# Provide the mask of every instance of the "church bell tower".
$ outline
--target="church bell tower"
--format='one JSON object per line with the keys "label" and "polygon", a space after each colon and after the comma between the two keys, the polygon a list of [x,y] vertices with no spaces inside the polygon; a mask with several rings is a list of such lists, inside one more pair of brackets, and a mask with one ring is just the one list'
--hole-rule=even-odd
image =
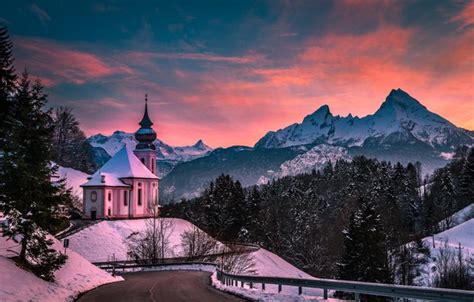
{"label": "church bell tower", "polygon": [[156,175],[156,149],[153,143],[156,139],[157,136],[155,131],[151,127],[153,124],[149,117],[147,107],[147,95],[145,95],[145,108],[144,115],[142,119],[139,123],[140,127],[135,133],[135,137],[138,142],[134,151],[134,153],[139,160],[154,174]]}

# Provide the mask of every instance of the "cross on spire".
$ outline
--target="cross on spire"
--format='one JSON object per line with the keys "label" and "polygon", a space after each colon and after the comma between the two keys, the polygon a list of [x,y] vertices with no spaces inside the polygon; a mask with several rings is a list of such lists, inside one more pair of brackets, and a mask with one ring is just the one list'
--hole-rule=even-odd
{"label": "cross on spire", "polygon": [[145,94],[145,108],[144,115],[142,119],[139,123],[139,124],[141,127],[142,128],[151,128],[151,127],[153,124],[149,117],[147,108],[148,96],[149,95]]}

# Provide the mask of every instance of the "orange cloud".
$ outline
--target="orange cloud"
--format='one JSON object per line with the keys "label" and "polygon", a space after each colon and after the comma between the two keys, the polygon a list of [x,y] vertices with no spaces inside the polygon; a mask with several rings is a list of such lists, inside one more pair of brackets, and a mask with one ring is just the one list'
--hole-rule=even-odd
{"label": "orange cloud", "polygon": [[19,60],[20,64],[33,71],[40,74],[43,79],[45,85],[53,85],[59,82],[69,82],[77,84],[82,84],[88,81],[117,74],[130,74],[134,72],[126,66],[116,62],[108,62],[96,55],[86,52],[76,50],[54,42],[40,39],[29,39],[19,38],[14,41],[20,55]]}

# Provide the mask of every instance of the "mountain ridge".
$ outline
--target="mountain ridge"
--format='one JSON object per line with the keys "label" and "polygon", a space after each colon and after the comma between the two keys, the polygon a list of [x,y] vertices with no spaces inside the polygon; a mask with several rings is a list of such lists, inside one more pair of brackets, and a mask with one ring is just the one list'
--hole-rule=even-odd
{"label": "mountain ridge", "polygon": [[474,144],[473,132],[458,127],[439,115],[430,111],[417,100],[401,89],[393,89],[375,113],[360,118],[351,114],[345,117],[333,116],[328,105],[323,105],[311,114],[305,116],[302,122],[293,124],[275,131],[270,131],[254,145],[258,148],[276,148],[309,144],[319,140],[324,143],[339,145],[347,147],[362,146],[367,138],[386,136],[398,132],[408,132],[418,140],[430,145],[441,152],[454,149],[457,144]]}

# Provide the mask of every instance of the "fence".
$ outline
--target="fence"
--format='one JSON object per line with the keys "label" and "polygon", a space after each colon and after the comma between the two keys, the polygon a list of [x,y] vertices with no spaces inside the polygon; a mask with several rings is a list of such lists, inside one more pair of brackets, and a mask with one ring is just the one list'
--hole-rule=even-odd
{"label": "fence", "polygon": [[302,294],[304,288],[315,288],[322,289],[324,293],[324,298],[328,299],[328,290],[334,290],[349,293],[354,293],[356,302],[360,302],[360,295],[370,295],[387,297],[429,300],[445,301],[470,302],[474,301],[474,291],[433,288],[374,283],[341,280],[325,279],[307,279],[287,278],[255,276],[230,274],[217,269],[217,278],[222,283],[229,286],[237,286],[244,287],[245,283],[249,284],[250,288],[253,288],[255,284],[261,284],[262,290],[265,290],[265,284],[278,285],[278,291],[281,292],[283,286],[289,286],[298,287],[299,294]]}

